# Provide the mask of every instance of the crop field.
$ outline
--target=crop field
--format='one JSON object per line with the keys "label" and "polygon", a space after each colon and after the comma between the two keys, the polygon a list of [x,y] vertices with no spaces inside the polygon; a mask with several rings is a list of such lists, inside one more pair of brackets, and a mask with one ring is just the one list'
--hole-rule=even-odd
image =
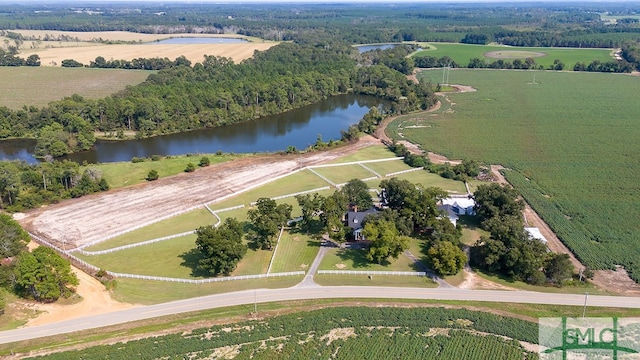
{"label": "crop field", "polygon": [[227,358],[230,353],[237,359],[268,359],[281,358],[304,359],[439,359],[448,360],[469,359],[537,359],[536,348],[538,332],[536,323],[518,319],[462,309],[428,308],[345,307],[322,309],[236,323],[196,329],[188,332],[175,333],[47,355],[41,359],[98,358],[137,358],[141,359],[174,358],[204,359]]}
{"label": "crop field", "polygon": [[428,43],[429,49],[414,53],[413,57],[432,56],[437,58],[448,56],[462,67],[466,67],[470,59],[475,58],[483,59],[488,63],[501,59],[507,61],[511,61],[515,58],[524,59],[532,56],[538,65],[542,65],[546,68],[553,64],[555,59],[561,60],[565,65],[565,69],[572,69],[576,62],[589,63],[594,60],[598,60],[604,62],[613,60],[612,49],[593,49],[559,48],[523,47],[497,46],[495,45],[479,45],[448,43]]}
{"label": "crop field", "polygon": [[52,102],[74,94],[78,94],[86,98],[96,99],[104,97],[125,89],[128,85],[133,85],[143,82],[152,71],[136,70],[105,69],[69,68],[35,67],[0,67],[0,94],[0,106],[5,106],[12,109],[21,109],[24,105],[40,107]]}
{"label": "crop field", "polygon": [[[536,83],[532,85],[532,73],[519,71],[451,70],[450,82],[474,86],[479,91],[447,95],[454,104],[451,111],[424,117],[420,122],[425,127],[403,128],[403,118],[393,123],[389,133],[397,134],[400,128],[405,138],[422,145],[426,149],[455,158],[467,158],[502,165],[515,171],[506,173],[509,180],[582,262],[595,269],[609,269],[622,264],[636,281],[640,281],[640,224],[640,195],[636,182],[640,174],[640,147],[636,145],[640,135],[640,124],[637,116],[640,109],[636,98],[640,90],[640,82],[635,76],[596,73],[536,72]],[[420,73],[425,78],[438,79],[442,72],[433,70]],[[411,115],[411,124],[415,124],[415,115]]]}
{"label": "crop field", "polygon": [[[180,56],[184,56],[194,63],[203,61],[204,55],[209,55],[229,57],[236,63],[253,56],[254,50],[263,51],[277,44],[277,42],[268,42],[261,39],[239,35],[183,34],[144,34],[120,31],[92,32],[80,32],[40,30],[15,30],[25,36],[40,38],[40,41],[27,41],[29,48],[24,47],[20,53],[21,57],[25,58],[33,54],[39,54],[43,66],[59,66],[64,59],[73,59],[87,65],[97,57],[101,56],[108,60],[131,60],[135,58],[151,58],[156,57],[174,59]],[[178,37],[200,37],[243,38],[249,41],[244,43],[210,44],[154,44],[155,41]],[[45,36],[55,39],[66,36],[70,41],[44,41]],[[113,42],[110,44],[97,42],[98,39]]]}

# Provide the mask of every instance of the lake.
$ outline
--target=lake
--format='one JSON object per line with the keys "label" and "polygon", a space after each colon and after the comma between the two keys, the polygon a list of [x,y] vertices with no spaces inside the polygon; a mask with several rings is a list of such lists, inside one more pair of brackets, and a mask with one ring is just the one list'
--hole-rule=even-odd
{"label": "lake", "polygon": [[245,43],[249,42],[245,39],[239,38],[213,37],[177,37],[146,43],[151,45],[158,44],[230,44]]}
{"label": "lake", "polygon": [[[371,107],[384,103],[381,99],[369,96],[346,94],[328,98],[317,103],[283,113],[258,119],[225,126],[135,140],[118,141],[98,140],[93,150],[69,155],[68,159],[81,163],[85,161],[90,163],[128,161],[133,157],[148,157],[152,155],[178,155],[190,153],[214,153],[218,151],[238,153],[271,152],[286,150],[288,146],[294,146],[299,149],[303,149],[315,143],[319,134],[324,141],[336,140],[341,137],[340,130],[346,130],[350,125],[358,123]],[[18,139],[0,141],[0,159],[18,159],[33,163],[37,161],[32,155],[36,140]]]}

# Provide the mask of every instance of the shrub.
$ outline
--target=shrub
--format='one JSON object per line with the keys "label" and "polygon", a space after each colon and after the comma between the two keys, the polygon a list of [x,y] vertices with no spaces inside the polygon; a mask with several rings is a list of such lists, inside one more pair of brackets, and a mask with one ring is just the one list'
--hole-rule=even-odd
{"label": "shrub", "polygon": [[151,170],[148,174],[146,178],[147,181],[153,181],[158,179],[159,177],[159,175],[157,171],[155,170]]}
{"label": "shrub", "polygon": [[138,163],[143,162],[146,160],[143,158],[137,157],[133,157],[131,160],[132,163]]}
{"label": "shrub", "polygon": [[162,156],[158,155],[152,155],[151,158],[152,161],[158,161],[162,159]]}
{"label": "shrub", "polygon": [[184,171],[190,173],[190,172],[194,172],[195,171],[195,167],[193,163],[188,163]]}
{"label": "shrub", "polygon": [[205,167],[210,165],[210,160],[209,158],[205,156],[200,159],[199,166],[201,167]]}

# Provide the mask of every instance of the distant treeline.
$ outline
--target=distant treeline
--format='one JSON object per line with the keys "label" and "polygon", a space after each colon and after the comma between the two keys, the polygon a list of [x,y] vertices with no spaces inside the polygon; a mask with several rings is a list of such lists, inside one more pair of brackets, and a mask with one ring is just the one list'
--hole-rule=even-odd
{"label": "distant treeline", "polygon": [[[356,93],[372,95],[389,100],[390,104],[383,111],[387,113],[399,113],[428,107],[435,102],[431,84],[415,84],[407,80],[404,74],[383,64],[395,57],[379,51],[378,57],[366,56],[378,65],[359,66],[353,48],[345,44],[333,43],[321,46],[291,43],[282,43],[238,64],[225,57],[205,56],[203,62],[190,66],[186,63],[150,75],[146,81],[107,98],[96,100],[85,99],[77,95],[55,102],[44,108],[26,107],[16,111],[0,107],[0,138],[15,137],[37,137],[36,155],[42,157],[49,155],[58,156],[90,148],[94,143],[93,130],[112,132],[121,129],[137,131],[137,136],[143,137],[225,125],[288,111],[351,90]],[[409,50],[398,49],[391,52],[406,54]]]}
{"label": "distant treeline", "polygon": [[[454,60],[447,56],[439,58],[428,56],[423,56],[419,57],[414,57],[413,61],[416,67],[427,68],[433,68],[446,67],[457,68],[461,67],[472,68],[507,69],[534,70],[544,70],[543,66],[536,63],[535,58],[517,59],[511,61],[500,59],[489,62],[479,58],[472,58],[466,66],[455,62]],[[603,62],[595,60],[590,63],[586,64],[579,62],[574,65],[573,71],[603,72],[624,73],[629,73],[640,66],[640,62],[632,63],[625,60],[620,60]],[[546,70],[565,70],[565,65],[561,60],[557,59]],[[637,62],[638,58],[633,58],[632,52],[627,52],[629,59]],[[636,57],[638,54],[636,49]]]}
{"label": "distant treeline", "polygon": [[[296,4],[294,11],[289,4],[184,4],[175,3],[156,5],[150,3],[136,4],[135,10],[130,3],[112,4],[108,7],[86,5],[81,8],[70,8],[62,4],[48,4],[46,13],[39,5],[3,5],[0,10],[0,29],[23,29],[77,31],[129,31],[145,33],[183,33],[240,34],[278,41],[299,41],[314,35],[331,42],[338,41],[354,44],[411,41],[435,42],[439,41],[484,44],[493,42],[516,46],[545,46],[619,48],[626,42],[637,42],[640,38],[640,24],[634,17],[638,9],[631,3],[604,2],[579,4],[553,4],[519,3],[517,7],[506,3],[463,4],[452,6],[437,4],[398,4],[393,7],[383,4]],[[622,18],[612,24],[601,21],[600,13],[618,14]]]}
{"label": "distant treeline", "polygon": [[136,58],[132,60],[106,60],[103,56],[99,56],[93,61],[92,61],[87,65],[81,63],[73,59],[66,59],[61,62],[61,67],[81,67],[98,68],[121,69],[144,70],[160,70],[183,66],[191,66],[192,62],[184,56],[180,56],[173,61],[167,58]]}

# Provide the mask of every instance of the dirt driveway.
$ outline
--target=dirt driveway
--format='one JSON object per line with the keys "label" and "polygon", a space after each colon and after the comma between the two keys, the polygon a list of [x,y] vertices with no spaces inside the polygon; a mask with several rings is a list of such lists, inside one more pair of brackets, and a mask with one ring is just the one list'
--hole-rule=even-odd
{"label": "dirt driveway", "polygon": [[328,151],[295,156],[291,155],[269,155],[243,158],[238,160],[200,169],[193,173],[185,173],[151,182],[70,200],[33,210],[23,215],[19,221],[27,230],[68,250],[126,231],[134,227],[144,225],[166,216],[211,202],[254,185],[311,165],[329,161],[380,141],[368,135],[356,143]]}

